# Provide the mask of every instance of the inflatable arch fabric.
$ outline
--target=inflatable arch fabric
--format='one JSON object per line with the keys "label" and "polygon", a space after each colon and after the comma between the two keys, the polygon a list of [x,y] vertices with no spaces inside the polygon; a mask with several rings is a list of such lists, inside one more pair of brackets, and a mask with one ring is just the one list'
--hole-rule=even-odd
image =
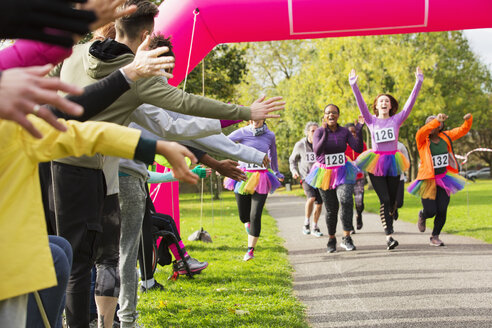
{"label": "inflatable arch fabric", "polygon": [[492,27],[492,0],[313,0],[164,0],[160,7],[160,12],[155,21],[155,30],[173,37],[174,51],[178,59],[174,72],[174,78],[169,82],[175,86],[183,79],[185,75],[194,21],[196,19],[193,44],[189,70],[191,71],[217,44],[224,43],[319,38],[362,35],[391,34],[441,31]]}

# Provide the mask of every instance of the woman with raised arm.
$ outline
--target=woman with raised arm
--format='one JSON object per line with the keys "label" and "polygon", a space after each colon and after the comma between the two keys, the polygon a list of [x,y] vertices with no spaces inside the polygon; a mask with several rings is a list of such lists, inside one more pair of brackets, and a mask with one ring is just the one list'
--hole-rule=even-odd
{"label": "woman with raised arm", "polygon": [[452,141],[456,140],[467,134],[471,127],[473,119],[471,114],[467,113],[463,118],[464,122],[460,127],[443,132],[443,122],[449,117],[443,113],[436,116],[429,116],[426,120],[426,124],[420,128],[416,135],[416,140],[420,158],[420,162],[418,172],[417,179],[409,186],[408,191],[412,194],[421,197],[423,209],[419,213],[419,217],[417,225],[420,232],[425,232],[426,226],[426,219],[434,217],[434,227],[430,239],[430,246],[444,246],[444,243],[439,239],[439,235],[446,221],[447,209],[450,199],[450,195],[462,190],[466,181],[465,179],[458,175],[458,164],[455,157],[452,145]]}
{"label": "woman with raised arm", "polygon": [[361,169],[367,172],[380,201],[380,216],[386,236],[387,249],[391,250],[398,246],[398,242],[392,238],[394,215],[396,211],[396,196],[400,181],[400,174],[409,169],[409,162],[397,148],[399,129],[410,113],[420,90],[423,80],[423,72],[418,66],[415,73],[416,81],[413,90],[402,111],[398,113],[398,101],[389,94],[381,94],[376,97],[373,103],[374,116],[370,113],[358,87],[357,82],[358,76],[353,68],[349,76],[349,81],[356,99],[357,104],[371,134],[372,148],[360,155],[356,162]]}
{"label": "woman with raised arm", "polygon": [[[248,248],[243,260],[248,261],[254,258],[254,251],[261,232],[261,221],[262,211],[268,195],[268,193],[273,193],[280,185],[279,180],[283,180],[284,176],[279,172],[278,167],[276,141],[275,135],[267,126],[264,120],[251,120],[249,125],[234,131],[228,136],[231,140],[254,148],[266,154],[261,166],[256,164],[240,162],[240,168],[246,173],[247,177],[246,181],[238,181],[227,178],[224,181],[224,188],[234,191],[238,207],[239,215],[241,221],[245,226],[246,231],[248,235]],[[271,169],[267,168],[271,162]]]}
{"label": "woman with raised arm", "polygon": [[338,120],[341,111],[336,105],[330,104],[324,108],[324,117],[322,126],[315,131],[313,137],[313,147],[316,157],[316,161],[306,179],[311,186],[319,189],[326,211],[325,217],[328,230],[329,238],[327,245],[327,252],[332,253],[336,251],[336,231],[339,207],[341,207],[341,219],[344,232],[340,246],[348,251],[356,250],[350,234],[353,229],[353,200],[352,196],[358,170],[354,163],[346,158],[345,152],[348,144],[357,152],[362,152],[363,147],[362,132],[362,117],[359,117],[359,122],[356,126],[356,138],[352,135],[348,129],[339,125]]}

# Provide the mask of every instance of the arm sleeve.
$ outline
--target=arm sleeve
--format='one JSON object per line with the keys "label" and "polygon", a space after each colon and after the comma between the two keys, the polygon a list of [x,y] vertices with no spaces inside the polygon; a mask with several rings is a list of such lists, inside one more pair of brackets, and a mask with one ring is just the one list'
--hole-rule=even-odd
{"label": "arm sleeve", "polygon": [[124,93],[130,89],[130,86],[120,71],[119,69],[105,78],[84,88],[84,94],[77,96],[70,95],[65,98],[76,103],[84,107],[84,113],[80,116],[70,116],[50,106],[52,110],[57,117],[69,120],[87,121],[88,120],[108,107]]}
{"label": "arm sleeve", "polygon": [[144,103],[151,104],[158,107],[177,112],[195,116],[214,118],[219,119],[240,120],[249,120],[251,117],[251,108],[232,104],[226,104],[222,102],[203,97],[190,94],[168,84],[159,77],[151,77],[153,78],[144,79],[137,81],[137,93],[140,100]]}
{"label": "arm sleeve", "polygon": [[348,80],[351,86],[353,92],[360,112],[364,119],[367,124],[371,124],[372,122],[372,116],[369,111],[366,102],[365,102],[361,93],[358,87],[357,82],[355,78],[351,79]]}
{"label": "arm sleeve", "polygon": [[266,154],[251,147],[239,143],[235,143],[223,134],[219,134],[193,140],[180,141],[183,144],[199,148],[210,154],[216,155],[243,161],[249,163],[253,163],[261,165]]}
{"label": "arm sleeve", "polygon": [[401,112],[397,114],[396,113],[398,125],[399,124],[400,126],[408,117],[413,108],[414,105],[417,97],[421,88],[423,82],[423,78],[424,78],[422,74],[418,74],[418,76],[415,84],[411,94],[410,95]]}
{"label": "arm sleeve", "polygon": [[276,138],[274,134],[272,133],[273,135],[272,140],[270,145],[269,154],[271,161],[271,166],[272,170],[276,173],[277,178],[282,179],[284,178],[284,175],[279,172],[278,167],[278,161],[276,143]]}
{"label": "arm sleeve", "polygon": [[363,125],[359,123],[358,122],[355,128],[357,137],[358,138],[354,138],[352,134],[348,131],[347,130],[347,135],[348,137],[347,142],[349,145],[355,152],[360,153],[363,151],[363,144],[362,129]]}
{"label": "arm sleeve", "polygon": [[148,165],[151,165],[154,161],[155,156],[156,152],[156,140],[149,139],[145,138],[140,138],[136,147],[135,152],[134,159],[138,160]]}
{"label": "arm sleeve", "polygon": [[75,156],[79,157],[83,155],[92,156],[97,153],[105,155],[133,159],[140,137],[141,131],[124,127],[116,124],[104,122],[91,122],[63,121],[67,127],[67,132],[62,132],[55,129],[43,120],[33,115],[28,115],[28,118],[33,124],[43,134],[43,138],[39,139],[34,138],[26,130],[19,128],[21,141],[23,144],[23,148],[27,155],[36,162],[44,162],[60,158],[71,156]]}
{"label": "arm sleeve", "polygon": [[172,172],[162,173],[150,171],[148,171],[149,177],[150,178],[146,181],[149,183],[162,183],[167,182],[178,181],[172,174]]}
{"label": "arm sleeve", "polygon": [[300,142],[299,142],[295,144],[293,151],[290,156],[289,159],[289,167],[292,174],[293,175],[295,174],[300,175],[298,165],[298,163],[300,159],[300,152],[299,150],[300,146]]}
{"label": "arm sleeve", "polygon": [[327,137],[327,133],[325,132],[325,128],[321,127],[314,132],[313,137],[313,149],[314,151],[316,156],[318,156],[322,154],[323,150],[323,146],[325,142]]}
{"label": "arm sleeve", "polygon": [[445,132],[453,141],[458,139],[462,137],[468,133],[471,128],[473,121],[473,117],[470,117],[470,119],[464,121],[464,123],[459,127]]}
{"label": "arm sleeve", "polygon": [[200,161],[202,157],[206,154],[206,152],[200,149],[190,146],[185,145],[195,156],[198,160],[199,161]]}
{"label": "arm sleeve", "polygon": [[71,48],[66,48],[52,45],[36,41],[28,40],[17,40],[13,45],[0,51],[0,69],[7,69],[16,67],[39,66],[47,64],[57,64],[71,54]]}
{"label": "arm sleeve", "polygon": [[417,147],[419,148],[423,145],[433,129],[440,127],[440,123],[436,118],[419,129],[416,134],[416,139]]}
{"label": "arm sleeve", "polygon": [[157,136],[168,140],[172,140],[176,141],[199,138],[221,133],[220,121],[217,120],[194,117],[183,118],[178,116],[174,117],[170,115],[167,111],[155,106],[147,104],[144,104],[140,106],[133,112],[128,121],[136,123]]}

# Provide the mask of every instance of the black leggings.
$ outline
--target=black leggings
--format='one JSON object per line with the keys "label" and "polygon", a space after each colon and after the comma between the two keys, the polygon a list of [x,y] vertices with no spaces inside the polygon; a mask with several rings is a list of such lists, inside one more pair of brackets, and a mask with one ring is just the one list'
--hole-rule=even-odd
{"label": "black leggings", "polygon": [[336,187],[336,189],[325,190],[319,189],[326,211],[325,217],[329,235],[335,235],[337,225],[339,208],[341,207],[340,215],[344,231],[350,231],[354,230],[352,221],[353,215],[353,200],[354,184],[343,184]]}
{"label": "black leggings", "polygon": [[380,216],[383,227],[386,235],[390,235],[394,232],[393,227],[393,215],[396,208],[396,199],[397,193],[400,183],[400,176],[376,176],[370,173],[369,172],[369,176],[373,187],[377,194],[379,198],[380,204]]}
{"label": "black leggings", "polygon": [[261,230],[261,217],[263,208],[267,198],[268,194],[259,194],[255,192],[253,195],[247,195],[235,194],[236,199],[238,207],[240,221],[244,223],[250,222],[249,234],[255,237],[259,237]]}
{"label": "black leggings", "polygon": [[450,197],[447,194],[445,190],[438,186],[437,185],[436,192],[436,196],[435,200],[427,199],[421,199],[423,207],[423,215],[425,219],[435,217],[434,222],[434,227],[432,233],[433,236],[438,236],[440,233],[445,223],[447,214],[447,209],[450,201]]}

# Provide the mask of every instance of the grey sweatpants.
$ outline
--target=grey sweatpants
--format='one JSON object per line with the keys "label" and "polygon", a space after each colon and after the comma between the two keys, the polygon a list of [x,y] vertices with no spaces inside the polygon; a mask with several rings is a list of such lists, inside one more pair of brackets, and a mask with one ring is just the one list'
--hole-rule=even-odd
{"label": "grey sweatpants", "polygon": [[28,298],[28,294],[24,294],[19,296],[3,300],[0,301],[0,327],[25,328],[26,326],[27,308]]}
{"label": "grey sweatpants", "polygon": [[120,252],[120,259],[119,266],[121,283],[119,299],[118,301],[120,308],[117,314],[120,320],[121,328],[134,327],[138,314],[136,310],[137,301],[138,275],[136,268],[141,230],[145,209],[147,196],[145,186],[145,180],[131,176],[121,176],[119,179],[119,185],[120,189],[119,196],[121,212],[121,221],[120,244],[119,248]]}

